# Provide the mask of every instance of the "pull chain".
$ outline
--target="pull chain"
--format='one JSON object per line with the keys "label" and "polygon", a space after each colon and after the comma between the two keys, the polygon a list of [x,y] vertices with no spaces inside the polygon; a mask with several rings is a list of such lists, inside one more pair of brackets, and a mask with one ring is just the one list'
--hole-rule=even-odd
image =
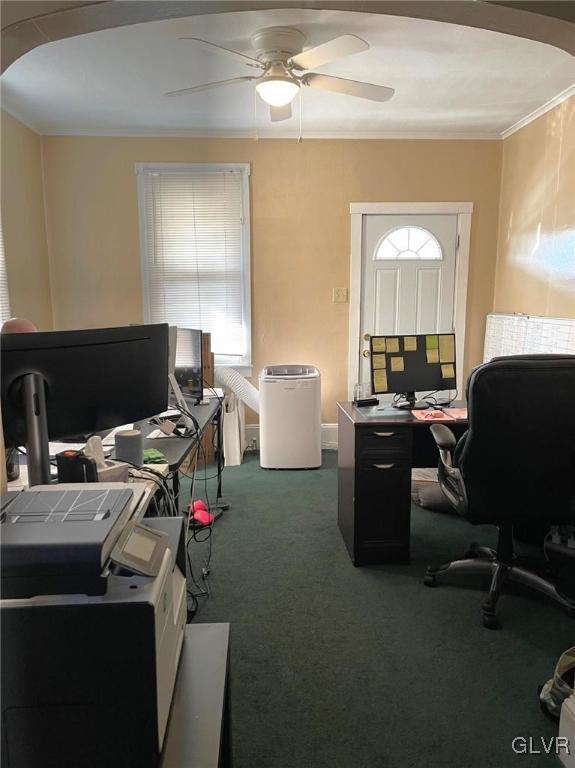
{"label": "pull chain", "polygon": [[300,86],[299,97],[300,104],[299,113],[299,132],[298,143],[302,143],[303,138],[302,135],[303,111],[303,90]]}

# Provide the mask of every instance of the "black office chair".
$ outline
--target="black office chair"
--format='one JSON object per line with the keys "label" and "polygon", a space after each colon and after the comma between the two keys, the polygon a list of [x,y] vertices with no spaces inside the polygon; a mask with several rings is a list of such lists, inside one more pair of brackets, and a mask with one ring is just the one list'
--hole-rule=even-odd
{"label": "black office chair", "polygon": [[575,355],[528,355],[495,359],[475,369],[469,378],[467,395],[469,423],[468,431],[457,441],[449,428],[442,424],[432,425],[431,430],[440,452],[439,479],[443,491],[457,512],[464,516],[473,524],[495,524],[499,530],[497,551],[474,545],[462,560],[427,569],[425,584],[432,586],[445,575],[491,575],[491,587],[482,607],[484,627],[497,628],[496,605],[505,581],[516,582],[542,592],[575,614],[575,602],[560,594],[552,582],[517,564],[514,548],[514,525],[543,525],[549,530],[553,525],[575,524]]}

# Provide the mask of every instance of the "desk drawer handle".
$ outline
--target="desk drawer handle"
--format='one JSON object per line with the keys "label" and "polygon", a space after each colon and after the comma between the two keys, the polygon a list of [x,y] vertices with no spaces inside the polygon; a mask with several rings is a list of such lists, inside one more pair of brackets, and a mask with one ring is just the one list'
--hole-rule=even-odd
{"label": "desk drawer handle", "polygon": [[393,463],[389,464],[373,464],[373,467],[380,470],[386,470],[390,469],[394,467]]}
{"label": "desk drawer handle", "polygon": [[373,432],[374,435],[378,437],[390,437],[395,435],[395,432]]}

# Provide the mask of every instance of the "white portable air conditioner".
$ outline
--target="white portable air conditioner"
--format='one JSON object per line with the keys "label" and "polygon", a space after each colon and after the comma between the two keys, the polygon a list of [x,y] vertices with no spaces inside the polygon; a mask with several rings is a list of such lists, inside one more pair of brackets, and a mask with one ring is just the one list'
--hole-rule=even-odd
{"label": "white portable air conditioner", "polygon": [[259,375],[260,405],[260,464],[262,468],[273,469],[306,469],[319,468],[321,464],[321,376],[317,367],[305,365],[275,365],[264,368]]}

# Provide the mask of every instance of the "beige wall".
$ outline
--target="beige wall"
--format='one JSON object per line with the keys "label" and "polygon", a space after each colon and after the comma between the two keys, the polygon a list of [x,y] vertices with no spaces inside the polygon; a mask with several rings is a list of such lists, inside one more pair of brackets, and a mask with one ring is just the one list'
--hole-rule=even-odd
{"label": "beige wall", "polygon": [[506,139],[503,144],[503,155],[498,253],[494,302],[494,311],[575,317],[575,96],[566,101]]}
{"label": "beige wall", "polygon": [[285,140],[226,140],[175,138],[44,137],[45,192],[47,208],[55,327],[60,328],[84,327],[141,321],[142,315],[137,197],[134,164],[138,162],[251,162],[251,192],[252,220],[252,314],[254,374],[265,364],[291,361],[316,363],[323,372],[323,422],[336,421],[335,401],[347,397],[348,304],[332,304],[332,287],[349,285],[350,220],[349,205],[352,201],[472,201],[475,205],[472,227],[468,303],[466,369],[481,360],[485,316],[492,308],[496,251],[501,141],[349,140],[309,140],[301,143]]}
{"label": "beige wall", "polygon": [[42,137],[2,110],[1,119],[1,210],[7,273],[12,315],[30,318],[41,330],[52,329],[52,310],[50,294],[49,269],[46,236],[42,173]]}
{"label": "beige wall", "polygon": [[324,375],[324,422],[335,421],[335,401],[346,397],[348,305],[331,303],[332,287],[349,285],[350,201],[472,201],[475,206],[472,227],[465,370],[481,360],[485,315],[491,310],[574,317],[575,311],[575,97],[568,100],[504,141],[344,140],[273,141],[148,138],[41,137],[4,112],[2,116],[2,217],[13,314],[28,316],[42,328],[88,327],[141,321],[142,316],[135,162],[251,162],[253,372],[268,363],[283,361],[317,362]]}

